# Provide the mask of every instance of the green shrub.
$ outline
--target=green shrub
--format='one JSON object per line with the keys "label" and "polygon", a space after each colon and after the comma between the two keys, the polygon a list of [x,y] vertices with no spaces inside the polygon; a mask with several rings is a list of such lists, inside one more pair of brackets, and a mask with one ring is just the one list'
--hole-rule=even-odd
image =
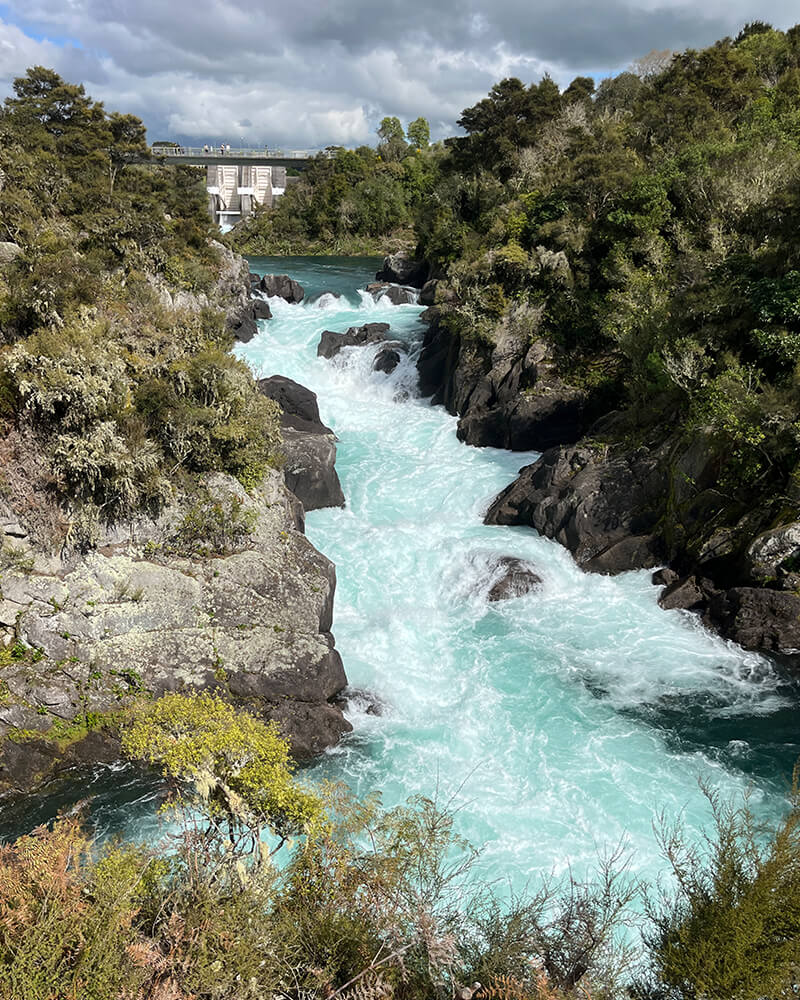
{"label": "green shrub", "polygon": [[242,500],[232,494],[220,499],[212,496],[207,490],[202,490],[197,498],[187,510],[166,546],[168,550],[187,556],[225,555],[239,548],[253,532],[258,515],[254,509],[245,507]]}
{"label": "green shrub", "polygon": [[741,807],[722,801],[716,793],[707,792],[713,811],[714,827],[702,846],[691,845],[679,825],[664,826],[660,843],[674,875],[675,890],[650,903],[652,929],[647,938],[658,982],[669,988],[669,996],[687,1000],[751,1000],[755,998],[795,996],[800,966],[800,799],[796,779],[789,813],[773,832],[761,828],[746,801]]}

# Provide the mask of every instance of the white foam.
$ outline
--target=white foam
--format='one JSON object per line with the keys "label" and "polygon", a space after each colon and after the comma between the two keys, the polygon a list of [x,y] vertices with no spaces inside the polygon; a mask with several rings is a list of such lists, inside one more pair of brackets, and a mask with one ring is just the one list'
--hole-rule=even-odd
{"label": "white foam", "polygon": [[[392,306],[361,291],[358,306],[341,299],[322,310],[270,300],[274,317],[251,343],[236,348],[260,374],[283,373],[317,392],[322,418],[339,436],[337,465],[347,500],[346,508],[309,512],[308,537],[337,564],[338,587],[333,629],[351,684],[377,693],[391,708],[378,717],[355,705],[347,710],[357,732],[320,766],[319,773],[347,779],[359,791],[381,788],[388,804],[413,795],[463,788],[471,804],[457,815],[460,832],[486,847],[486,870],[521,887],[532,873],[570,864],[577,870],[595,860],[597,847],[629,837],[638,870],[652,876],[659,870],[651,823],[659,808],[674,816],[683,809],[691,831],[709,818],[707,804],[696,783],[701,777],[726,793],[743,790],[750,780],[709,751],[666,740],[663,730],[648,723],[646,712],[663,704],[700,704],[711,719],[743,718],[772,712],[786,704],[776,674],[767,662],[707,633],[696,618],[659,609],[647,572],[605,577],[581,573],[565,549],[527,529],[482,525],[485,506],[534,456],[467,447],[456,440],[456,419],[417,397],[414,364],[422,335],[418,306]],[[376,320],[390,323],[389,338],[405,341],[411,350],[390,376],[371,369],[380,345],[344,349],[332,362],[315,356],[322,329],[342,330]],[[488,604],[484,598],[497,570],[498,553],[532,562],[544,582],[536,591],[518,600]],[[780,797],[763,788],[764,808],[781,809]]]}

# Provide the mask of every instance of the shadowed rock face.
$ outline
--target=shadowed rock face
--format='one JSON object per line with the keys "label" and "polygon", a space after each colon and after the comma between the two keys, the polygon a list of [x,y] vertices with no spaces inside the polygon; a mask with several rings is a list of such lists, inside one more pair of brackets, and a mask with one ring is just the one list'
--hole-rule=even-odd
{"label": "shadowed rock face", "polygon": [[425,261],[416,260],[403,250],[384,258],[383,266],[376,276],[377,281],[411,286],[417,288],[422,288],[428,278],[430,269]]}
{"label": "shadowed rock face", "polygon": [[[793,524],[759,533],[759,516],[745,509],[738,522],[708,531],[706,523],[719,508],[707,506],[712,501],[719,504],[719,492],[714,487],[713,457],[694,440],[688,447],[670,438],[658,448],[611,449],[569,446],[548,450],[495,499],[486,516],[487,523],[530,526],[567,547],[584,570],[609,574],[657,566],[669,559],[676,568],[657,571],[652,580],[664,588],[658,602],[667,610],[682,609],[699,613],[705,624],[748,649],[775,655],[792,667],[800,667],[800,598],[795,591],[798,532]],[[752,586],[752,581],[770,572],[770,587]]]}
{"label": "shadowed rock face", "polygon": [[394,305],[412,304],[417,302],[417,293],[412,287],[405,287],[387,282],[375,282],[366,286],[366,291],[371,294],[376,301],[386,299]]}
{"label": "shadowed rock face", "polygon": [[303,301],[305,294],[303,287],[296,281],[287,275],[266,275],[261,279],[260,286],[261,291],[268,296],[275,296],[280,297],[291,303],[298,303]]}
{"label": "shadowed rock face", "polygon": [[517,557],[505,556],[500,559],[499,567],[501,575],[492,586],[487,595],[487,601],[492,602],[502,601],[520,597],[537,589],[541,583],[541,579],[535,571],[533,565]]}
{"label": "shadowed rock face", "polygon": [[368,323],[358,327],[351,327],[344,334],[332,331],[323,331],[317,350],[317,356],[331,359],[337,355],[342,348],[350,346],[363,346],[369,344],[381,342],[387,339],[386,335],[390,327],[388,323]]}
{"label": "shadowed rock face", "polygon": [[[206,482],[210,497],[226,509],[234,498],[248,526],[221,554],[210,554],[200,539],[194,551],[176,554],[172,540],[186,515],[187,501],[176,503],[157,520],[143,519],[110,532],[94,551],[63,566],[38,556],[23,540],[19,549],[34,558],[34,572],[7,570],[3,576],[4,608],[15,617],[20,640],[43,651],[39,662],[3,671],[8,693],[0,710],[0,735],[18,729],[47,731],[54,717],[68,720],[87,712],[105,713],[126,706],[144,690],[156,696],[168,691],[211,690],[283,725],[297,757],[307,757],[335,743],[350,727],[333,703],[347,682],[331,632],[336,569],[301,533],[302,516],[276,471],[251,494],[229,476],[215,475]],[[7,790],[22,790],[41,777],[32,763],[27,780],[21,772],[16,746],[6,740],[0,752],[0,780]],[[50,749],[32,747],[43,770],[55,771],[70,762]]]}
{"label": "shadowed rock face", "polygon": [[400,362],[402,357],[406,352],[405,345],[398,341],[387,341],[383,347],[378,352],[373,361],[372,370],[382,372],[386,374],[391,374]]}
{"label": "shadowed rock face", "polygon": [[476,341],[465,342],[440,322],[439,310],[433,306],[418,365],[421,394],[432,395],[432,403],[444,405],[450,413],[459,416],[458,438],[468,444],[523,450],[543,450],[555,445],[577,441],[598,414],[591,398],[583,391],[567,385],[556,374],[551,347],[541,342],[531,342],[502,328],[494,345]]}
{"label": "shadowed rock face", "polygon": [[259,381],[259,391],[276,401],[282,409],[281,422],[285,455],[284,476],[287,487],[302,501],[305,510],[344,505],[345,499],[335,467],[336,453],[335,436],[332,430],[323,424],[320,418],[316,395],[312,391],[284,376],[276,375]]}
{"label": "shadowed rock face", "polygon": [[485,519],[488,524],[524,524],[533,527],[546,537],[559,541],[571,551],[579,565],[588,570],[610,574],[637,568],[658,566],[663,560],[660,540],[655,532],[667,483],[666,471],[659,457],[643,449],[610,459],[588,448],[563,447],[549,450],[536,462],[522,470],[518,479],[503,491],[491,505]]}
{"label": "shadowed rock face", "polygon": [[243,307],[241,313],[233,320],[232,330],[236,340],[243,343],[249,343],[258,332],[257,320],[271,319],[272,315],[268,302],[261,298],[253,298]]}

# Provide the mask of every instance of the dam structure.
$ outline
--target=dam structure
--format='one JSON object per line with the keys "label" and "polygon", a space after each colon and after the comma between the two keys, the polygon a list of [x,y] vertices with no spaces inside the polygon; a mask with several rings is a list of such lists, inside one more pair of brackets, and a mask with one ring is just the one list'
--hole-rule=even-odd
{"label": "dam structure", "polygon": [[303,169],[316,154],[309,150],[275,151],[260,149],[237,149],[200,147],[167,146],[152,148],[152,155],[167,162],[206,167],[206,187],[209,198],[209,211],[214,221],[220,225],[230,226],[249,216],[257,206],[271,207],[275,198],[281,195],[292,178],[287,177],[287,168]]}

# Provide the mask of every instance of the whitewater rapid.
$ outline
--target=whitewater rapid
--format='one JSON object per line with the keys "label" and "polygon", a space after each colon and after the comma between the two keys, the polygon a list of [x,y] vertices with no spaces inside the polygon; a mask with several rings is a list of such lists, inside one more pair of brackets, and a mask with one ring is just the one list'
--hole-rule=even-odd
{"label": "whitewater rapid", "polygon": [[[380,789],[388,806],[418,794],[456,799],[458,831],[483,849],[484,870],[520,889],[537,872],[591,869],[599,853],[625,843],[635,871],[651,877],[660,869],[652,826],[660,811],[672,819],[681,813],[695,837],[710,815],[698,781],[731,795],[752,789],[751,803],[766,816],[778,815],[797,748],[793,739],[795,695],[768,662],[710,634],[685,612],[660,610],[648,571],[606,578],[580,572],[566,550],[526,529],[482,525],[488,503],[535,455],[467,447],[456,439],[456,419],[417,395],[414,361],[424,332],[419,306],[376,303],[360,288],[371,278],[369,261],[255,260],[253,270],[288,272],[313,293],[329,289],[342,295],[293,305],[271,298],[272,320],[260,323],[257,338],[235,350],[259,376],[285,375],[316,391],[322,418],[339,436],[337,465],[348,506],[307,514],[309,540],[336,563],[338,580],[333,629],[352,689],[349,716],[355,731],[311,771],[312,778],[344,778],[358,793]],[[409,344],[409,355],[391,376],[370,370],[377,346],[344,349],[332,362],[315,356],[322,330],[341,331],[368,321],[387,321],[391,337]],[[539,591],[515,600],[489,604],[486,597],[503,554],[532,561],[543,581]]]}

